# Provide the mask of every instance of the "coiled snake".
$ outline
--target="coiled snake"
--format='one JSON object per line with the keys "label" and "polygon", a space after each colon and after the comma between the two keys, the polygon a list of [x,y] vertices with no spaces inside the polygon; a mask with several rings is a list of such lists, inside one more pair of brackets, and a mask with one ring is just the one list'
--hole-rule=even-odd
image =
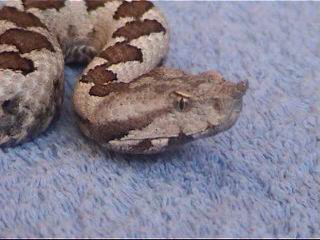
{"label": "coiled snake", "polygon": [[242,98],[248,86],[244,81],[235,84],[227,81],[219,74],[213,71],[195,75],[186,74],[182,71],[169,68],[157,67],[168,51],[169,39],[168,23],[153,3],[145,1],[91,0],[9,0],[0,7],[0,146],[12,146],[33,138],[46,129],[58,113],[63,100],[64,63],[88,63],[74,90],[74,108],[80,128],[85,135],[111,150],[128,153],[141,154],[157,153],[199,138],[213,135],[228,129],[236,122],[242,107]]}

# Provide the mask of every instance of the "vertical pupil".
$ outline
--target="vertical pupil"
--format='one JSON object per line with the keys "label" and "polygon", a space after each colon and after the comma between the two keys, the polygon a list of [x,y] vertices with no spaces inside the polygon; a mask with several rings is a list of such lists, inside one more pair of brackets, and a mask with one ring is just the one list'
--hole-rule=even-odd
{"label": "vertical pupil", "polygon": [[179,102],[179,106],[180,110],[184,110],[185,106],[185,99],[183,98],[181,98]]}

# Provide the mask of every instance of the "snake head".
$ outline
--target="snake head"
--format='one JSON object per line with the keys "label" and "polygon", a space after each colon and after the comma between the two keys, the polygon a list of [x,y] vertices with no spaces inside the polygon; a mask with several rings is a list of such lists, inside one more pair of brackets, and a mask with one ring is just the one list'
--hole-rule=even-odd
{"label": "snake head", "polygon": [[224,79],[220,74],[212,71],[196,75],[186,76],[186,80],[191,84],[191,88],[188,86],[179,91],[178,98],[176,101],[185,102],[185,104],[179,104],[178,111],[185,115],[179,119],[185,123],[181,127],[182,131],[181,135],[192,136],[191,140],[211,136],[227,130],[233,126],[237,120],[242,109],[242,99],[248,88],[248,81],[241,81],[237,83],[233,83]]}
{"label": "snake head", "polygon": [[85,134],[109,149],[119,152],[139,154],[148,154],[161,152],[192,141],[197,139],[215,135],[232,127],[238,118],[242,108],[242,99],[248,87],[248,82],[244,81],[237,83],[226,81],[220,74],[211,71],[197,75],[190,75],[178,70],[167,68],[158,68],[128,84],[121,84],[121,87],[112,87],[117,90],[112,92],[99,103],[92,114],[93,118],[83,121],[80,126]]}

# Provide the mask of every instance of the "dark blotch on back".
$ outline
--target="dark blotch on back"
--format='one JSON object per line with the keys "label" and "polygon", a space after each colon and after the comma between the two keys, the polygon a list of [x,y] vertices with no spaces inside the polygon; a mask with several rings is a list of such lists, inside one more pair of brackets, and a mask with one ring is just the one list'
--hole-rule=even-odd
{"label": "dark blotch on back", "polygon": [[109,66],[107,65],[101,65],[89,71],[87,75],[83,76],[81,80],[79,81],[87,83],[92,82],[96,84],[102,85],[117,80],[117,75],[111,71],[106,69]]}
{"label": "dark blotch on back", "polygon": [[87,10],[90,11],[96,10],[97,8],[102,7],[103,7],[106,2],[109,2],[113,0],[85,0],[85,2],[87,6]]}
{"label": "dark blotch on back", "polygon": [[122,91],[127,88],[127,84],[117,83],[108,83],[117,80],[117,76],[112,72],[105,69],[114,64],[123,63],[131,61],[137,61],[142,62],[143,60],[142,52],[139,48],[132,46],[125,42],[121,42],[114,45],[108,48],[99,54],[99,57],[106,59],[108,63],[97,67],[89,71],[87,75],[82,78],[81,82],[93,82],[96,84],[90,90],[89,94],[95,96],[104,97],[108,95],[114,91]]}
{"label": "dark blotch on back", "polygon": [[19,29],[10,29],[3,33],[0,37],[0,44],[4,44],[13,45],[17,47],[19,49],[20,53],[28,53],[34,50],[43,49],[48,49],[48,50],[53,52],[55,51],[52,45],[47,39],[46,37],[38,33],[30,31]]}
{"label": "dark blotch on back", "polygon": [[123,2],[121,6],[118,9],[114,16],[114,19],[118,19],[117,20],[121,18],[128,17],[140,18],[143,14],[149,10],[154,7],[153,3],[146,1],[134,1],[130,2]]}
{"label": "dark blotch on back", "polygon": [[128,84],[124,83],[109,83],[111,84],[103,85],[96,85],[91,88],[89,92],[89,93],[91,96],[104,97],[108,95],[113,92],[119,93],[120,92],[126,91],[128,88]]}
{"label": "dark blotch on back", "polygon": [[138,20],[138,21],[129,22],[124,26],[118,29],[113,35],[114,39],[116,37],[124,37],[129,41],[136,39],[142,36],[146,36],[152,34],[150,33],[155,33],[166,32],[165,28],[162,25],[162,24],[155,20],[146,20],[142,21]]}
{"label": "dark blotch on back", "polygon": [[140,49],[136,47],[132,46],[125,42],[120,42],[122,43],[117,43],[103,51],[98,56],[107,60],[109,65],[121,63],[121,62],[136,61],[142,62],[143,60],[143,55],[141,49]]}
{"label": "dark blotch on back", "polygon": [[24,58],[21,57],[18,53],[12,52],[2,52],[4,53],[0,53],[0,69],[10,69],[16,71],[21,71],[23,75],[26,75],[34,71],[35,69],[32,61],[28,59]]}
{"label": "dark blotch on back", "polygon": [[50,9],[54,9],[58,10],[65,6],[65,0],[22,0],[23,4],[26,9],[35,8],[43,10]]}
{"label": "dark blotch on back", "polygon": [[19,27],[25,28],[30,27],[39,27],[46,28],[44,24],[34,15],[30,13],[20,11],[15,8],[11,7],[2,7],[4,8],[0,9],[0,20],[6,20],[14,23]]}

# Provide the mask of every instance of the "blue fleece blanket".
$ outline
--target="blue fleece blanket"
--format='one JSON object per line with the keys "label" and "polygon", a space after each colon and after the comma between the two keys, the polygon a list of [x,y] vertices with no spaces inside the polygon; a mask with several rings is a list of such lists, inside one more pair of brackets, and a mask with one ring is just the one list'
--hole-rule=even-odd
{"label": "blue fleece blanket", "polygon": [[236,82],[242,79],[249,79],[250,88],[244,99],[244,109],[238,122],[232,129],[217,136],[195,142],[173,152],[153,156],[135,157],[110,153],[83,137],[76,125],[71,102],[72,90],[76,80],[81,72],[80,68],[66,68],[66,88],[64,108],[60,119],[37,139],[18,147],[0,150],[0,237],[238,237],[320,237],[320,23],[320,4],[315,2],[296,3],[256,2],[156,2],[168,19],[171,29],[171,47],[165,65],[176,67],[196,73],[212,69],[220,71],[226,78]]}

